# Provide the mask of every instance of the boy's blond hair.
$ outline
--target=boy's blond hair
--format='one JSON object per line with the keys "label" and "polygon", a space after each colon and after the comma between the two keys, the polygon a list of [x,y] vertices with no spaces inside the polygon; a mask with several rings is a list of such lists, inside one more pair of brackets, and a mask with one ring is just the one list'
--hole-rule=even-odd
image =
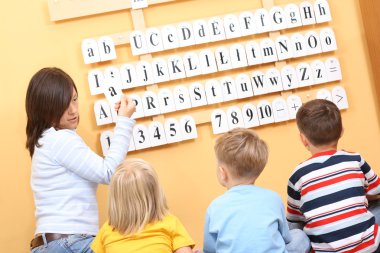
{"label": "boy's blond hair", "polygon": [[266,143],[252,130],[241,128],[236,128],[229,131],[218,138],[214,147],[216,157],[219,163],[225,165],[234,178],[257,178],[265,167],[268,159],[268,149]]}
{"label": "boy's blond hair", "polygon": [[132,234],[137,233],[149,223],[162,220],[168,212],[166,200],[163,190],[159,183],[157,175],[152,166],[142,159],[126,159],[119,167],[113,176],[110,184],[108,204],[108,220],[109,224],[122,234]]}

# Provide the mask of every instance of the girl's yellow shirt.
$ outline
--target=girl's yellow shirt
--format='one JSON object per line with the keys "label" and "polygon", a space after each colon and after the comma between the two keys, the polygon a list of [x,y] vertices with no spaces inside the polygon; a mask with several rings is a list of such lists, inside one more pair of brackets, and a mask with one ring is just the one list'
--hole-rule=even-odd
{"label": "girl's yellow shirt", "polygon": [[142,231],[136,234],[130,235],[124,235],[115,230],[106,222],[102,227],[93,242],[91,247],[95,253],[133,253],[137,252],[142,253],[171,253],[182,247],[189,246],[193,248],[195,244],[183,225],[176,216],[171,214],[166,216],[163,220],[150,224],[146,225]]}

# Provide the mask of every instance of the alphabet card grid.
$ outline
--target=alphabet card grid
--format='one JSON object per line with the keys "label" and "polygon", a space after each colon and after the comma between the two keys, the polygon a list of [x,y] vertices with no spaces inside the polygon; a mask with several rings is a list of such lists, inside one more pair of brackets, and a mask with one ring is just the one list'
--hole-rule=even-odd
{"label": "alphabet card grid", "polygon": [[[154,117],[148,125],[138,124],[134,128],[130,151],[143,149],[197,138],[196,124],[211,122],[213,133],[219,134],[236,127],[255,127],[294,119],[297,111],[304,100],[313,97],[332,100],[341,109],[348,108],[347,95],[343,86],[313,90],[315,85],[338,82],[342,79],[341,69],[339,59],[331,55],[337,48],[335,32],[324,23],[332,21],[328,0],[302,1],[281,6],[275,6],[272,0],[262,0],[263,8],[201,19],[156,27],[145,27],[144,17],[141,10],[131,9],[135,30],[113,35],[102,36],[97,39],[87,38],[82,41],[82,52],[85,65],[117,59],[115,46],[129,44],[132,55],[140,57],[139,61],[110,66],[102,69],[93,69],[88,72],[88,83],[92,95],[104,94],[106,99],[99,100],[93,105],[97,125],[106,125],[115,122],[116,114],[112,106],[126,89],[136,105],[136,111],[132,117],[138,120],[142,118]],[[179,119],[163,117],[168,113],[202,106],[207,116],[201,120],[191,115],[184,115]],[[163,57],[153,57],[154,53],[195,46],[200,50],[186,51],[180,54],[172,53]],[[160,88],[159,84],[192,77],[199,78],[196,82]],[[105,155],[112,140],[112,131],[104,131],[101,135],[101,144]],[[226,101],[241,100],[235,105],[224,109],[221,105]],[[243,69],[237,74],[227,75],[222,72]],[[306,98],[297,94],[303,89],[308,89]],[[230,39],[242,38],[240,43],[230,43]],[[274,99],[263,98],[269,94],[279,95]],[[213,42],[226,42],[221,46],[213,46]],[[140,5],[137,9],[147,7],[147,2]],[[210,79],[210,73],[219,77]],[[136,87],[145,91],[135,92]]]}

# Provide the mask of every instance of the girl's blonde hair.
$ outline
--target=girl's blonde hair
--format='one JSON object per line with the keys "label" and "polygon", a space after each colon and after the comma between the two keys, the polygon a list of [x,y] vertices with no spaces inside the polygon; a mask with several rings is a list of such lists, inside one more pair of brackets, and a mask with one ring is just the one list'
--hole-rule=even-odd
{"label": "girl's blonde hair", "polygon": [[126,159],[119,167],[113,176],[110,184],[108,204],[108,220],[109,224],[122,234],[132,234],[137,233],[149,223],[162,220],[168,212],[166,200],[163,190],[159,183],[157,175],[152,166],[147,162],[141,159]]}

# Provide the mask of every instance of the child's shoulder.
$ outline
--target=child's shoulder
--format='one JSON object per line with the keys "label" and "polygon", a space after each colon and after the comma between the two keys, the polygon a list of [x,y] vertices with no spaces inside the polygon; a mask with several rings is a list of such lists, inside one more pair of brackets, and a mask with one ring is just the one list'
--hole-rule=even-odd
{"label": "child's shoulder", "polygon": [[289,179],[293,184],[297,182],[300,178],[312,172],[317,169],[324,167],[328,167],[332,165],[344,162],[352,162],[350,161],[360,162],[364,159],[362,157],[359,153],[342,149],[343,150],[335,150],[324,152],[319,153],[314,155],[298,164],[292,172]]}
{"label": "child's shoulder", "polygon": [[181,222],[179,218],[175,215],[171,213],[167,213],[169,214],[166,214],[160,222],[166,226],[177,226],[175,225]]}
{"label": "child's shoulder", "polygon": [[270,199],[272,201],[279,200],[281,203],[281,198],[278,193],[270,189],[259,186],[253,185],[243,185],[235,187],[230,189],[223,194],[214,199],[209,206],[218,207],[222,207],[230,205],[231,202],[236,201],[242,201],[246,200],[248,201],[252,201],[252,199],[262,200],[266,200]]}
{"label": "child's shoulder", "polygon": [[272,202],[276,202],[282,204],[282,200],[280,196],[276,191],[266,188],[260,187],[256,187],[260,189],[260,194],[263,198],[264,199]]}
{"label": "child's shoulder", "polygon": [[166,214],[162,220],[163,221],[167,222],[171,222],[179,220],[178,217],[171,213],[167,213],[169,214]]}

